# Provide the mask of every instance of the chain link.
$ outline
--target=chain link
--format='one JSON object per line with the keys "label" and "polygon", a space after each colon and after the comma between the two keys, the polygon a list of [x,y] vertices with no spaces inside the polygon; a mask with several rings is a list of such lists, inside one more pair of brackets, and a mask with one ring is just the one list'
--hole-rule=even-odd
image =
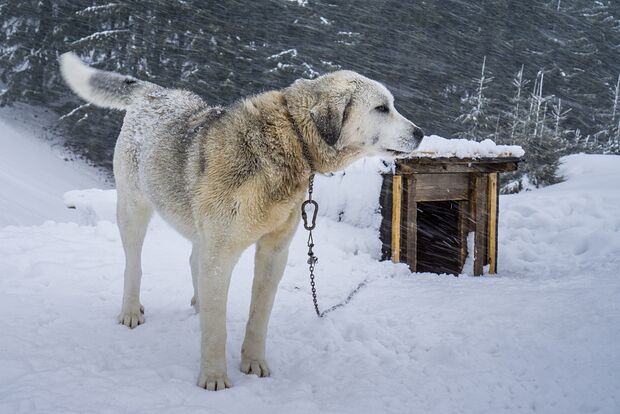
{"label": "chain link", "polygon": [[[308,258],[307,262],[309,267],[310,284],[314,308],[317,315],[320,318],[333,311],[348,304],[353,297],[369,282],[365,280],[358,284],[354,290],[350,292],[350,293],[345,300],[323,311],[319,310],[316,290],[315,273],[314,275],[315,266],[318,261],[318,257],[313,253],[314,243],[312,231],[316,225],[316,219],[318,211],[318,204],[312,199],[314,178],[314,173],[312,173],[309,178],[308,198],[302,205],[302,217],[305,229],[309,232],[307,244],[308,248]],[[310,205],[314,208],[310,224],[308,222],[308,215],[305,208]]]}
{"label": "chain link", "polygon": [[315,310],[318,317],[323,317],[323,313],[319,309],[316,291],[315,275],[314,274],[315,265],[318,261],[318,257],[314,254],[313,249],[314,245],[313,241],[312,232],[310,229],[307,245],[308,245],[308,258],[307,262],[309,266],[310,283],[311,287],[312,297]]}

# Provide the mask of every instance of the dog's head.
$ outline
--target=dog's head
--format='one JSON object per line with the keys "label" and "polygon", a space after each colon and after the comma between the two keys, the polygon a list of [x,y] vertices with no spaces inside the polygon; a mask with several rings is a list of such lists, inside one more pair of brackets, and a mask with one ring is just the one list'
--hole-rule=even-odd
{"label": "dog's head", "polygon": [[418,147],[424,135],[421,129],[403,116],[395,109],[393,96],[382,84],[351,71],[337,71],[312,80],[298,80],[289,88],[293,90],[299,89],[309,97],[307,109],[317,132],[325,143],[336,150],[356,149],[360,156],[377,155],[393,158],[405,157]]}

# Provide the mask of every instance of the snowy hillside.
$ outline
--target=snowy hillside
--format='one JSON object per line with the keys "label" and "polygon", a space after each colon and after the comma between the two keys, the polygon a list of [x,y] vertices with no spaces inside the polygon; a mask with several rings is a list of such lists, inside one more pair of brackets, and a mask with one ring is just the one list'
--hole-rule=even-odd
{"label": "snowy hillside", "polygon": [[[297,232],[270,325],[267,353],[273,377],[261,379],[239,373],[240,351],[249,304],[253,251],[246,252],[235,270],[230,291],[228,326],[228,370],[235,387],[220,393],[207,392],[195,386],[199,357],[199,320],[188,304],[192,293],[188,261],[190,245],[159,220],[152,222],[145,244],[142,301],[146,309],[146,324],[132,331],[115,323],[120,306],[124,258],[114,218],[114,191],[72,192],[65,198],[83,214],[71,224],[58,208],[58,189],[82,185],[81,172],[62,174],[51,165],[50,158],[28,159],[28,144],[6,147],[26,154],[8,170],[5,162],[17,159],[17,153],[2,152],[2,186],[15,180],[27,184],[28,196],[12,199],[1,208],[0,223],[14,223],[28,208],[37,208],[33,217],[55,219],[36,226],[0,227],[0,413],[246,413],[518,413],[619,413],[620,393],[620,213],[620,156],[568,156],[562,169],[567,182],[540,190],[500,198],[499,275],[482,278],[411,274],[404,265],[376,261],[379,245],[373,228],[361,228],[323,216],[319,219],[316,241],[318,257],[317,281],[320,306],[327,307],[341,300],[363,279],[369,283],[349,305],[320,320],[315,317],[308,287],[304,231]],[[50,192],[33,191],[41,176],[48,180]],[[354,212],[352,223],[368,213]]]}
{"label": "snowy hillside", "polygon": [[64,161],[60,153],[24,131],[20,131],[0,118],[0,226],[13,225],[29,225],[40,224],[47,220],[67,221],[76,219],[76,213],[66,208],[63,202],[63,194],[71,189],[88,188],[102,185],[102,178],[96,171],[88,168],[80,163]]}

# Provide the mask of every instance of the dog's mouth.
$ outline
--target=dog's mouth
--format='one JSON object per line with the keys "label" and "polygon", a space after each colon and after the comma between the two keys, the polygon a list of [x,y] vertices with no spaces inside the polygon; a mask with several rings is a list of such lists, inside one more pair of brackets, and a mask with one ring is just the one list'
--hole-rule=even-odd
{"label": "dog's mouth", "polygon": [[384,149],[385,152],[394,158],[406,158],[410,156],[411,156],[412,152],[406,152],[398,150],[390,149],[386,149],[388,148]]}
{"label": "dog's mouth", "polygon": [[418,148],[420,144],[422,139],[417,139],[417,138],[413,141],[408,140],[403,138],[399,140],[404,145],[395,145],[407,150],[400,149],[388,148],[382,148],[383,152],[395,159],[409,158],[413,155],[414,151]]}

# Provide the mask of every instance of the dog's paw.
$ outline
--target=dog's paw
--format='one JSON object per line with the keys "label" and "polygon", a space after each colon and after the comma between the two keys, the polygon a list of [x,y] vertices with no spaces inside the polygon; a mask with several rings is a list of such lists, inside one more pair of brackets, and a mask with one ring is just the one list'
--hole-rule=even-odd
{"label": "dog's paw", "polygon": [[128,306],[123,306],[123,308],[117,319],[119,323],[124,325],[132,329],[145,322],[144,313],[144,307],[139,304],[138,305]]}
{"label": "dog's paw", "polygon": [[216,391],[223,390],[232,386],[232,384],[225,373],[223,374],[206,374],[201,371],[198,381],[197,385],[202,388],[212,391]]}
{"label": "dog's paw", "polygon": [[260,377],[266,377],[270,376],[270,371],[267,364],[266,360],[262,359],[253,359],[242,357],[241,367],[241,371],[246,374],[254,374]]}
{"label": "dog's paw", "polygon": [[197,299],[195,294],[191,299],[190,304],[194,309],[196,313],[199,313],[199,308],[198,301]]}

